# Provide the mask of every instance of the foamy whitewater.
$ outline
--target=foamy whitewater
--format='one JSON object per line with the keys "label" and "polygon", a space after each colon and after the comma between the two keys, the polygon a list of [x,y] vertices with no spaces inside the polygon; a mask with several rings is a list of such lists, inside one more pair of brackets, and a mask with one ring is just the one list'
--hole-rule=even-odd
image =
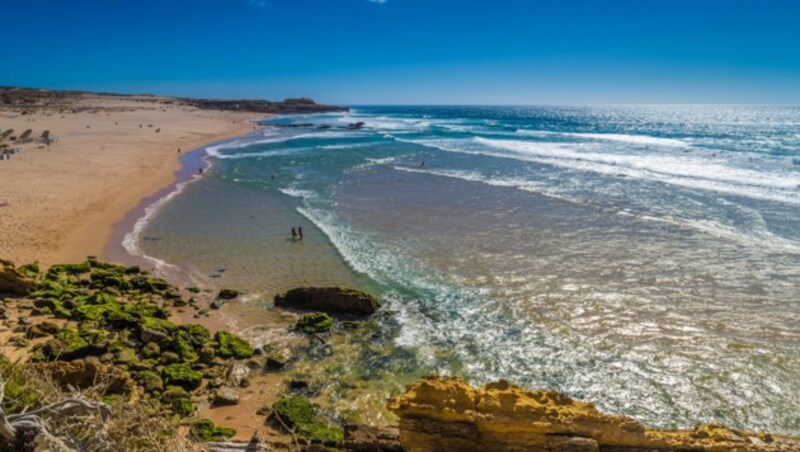
{"label": "foamy whitewater", "polygon": [[[378,293],[393,319],[369,352],[354,353],[354,364],[339,369],[364,390],[352,396],[356,408],[387,396],[417,376],[431,372],[460,375],[477,384],[503,378],[528,387],[556,389],[597,403],[605,411],[630,415],[656,427],[690,427],[697,422],[720,422],[730,427],[800,434],[800,109],[792,107],[646,106],[638,107],[360,107],[347,114],[280,117],[267,121],[257,134],[207,149],[214,166],[209,174],[153,208],[126,240],[133,251],[179,266],[208,281],[248,291],[248,303],[269,309],[273,294],[301,285],[347,285]],[[301,245],[287,240],[291,226],[303,226],[306,238]],[[365,124],[359,131],[346,128],[357,121]]]}

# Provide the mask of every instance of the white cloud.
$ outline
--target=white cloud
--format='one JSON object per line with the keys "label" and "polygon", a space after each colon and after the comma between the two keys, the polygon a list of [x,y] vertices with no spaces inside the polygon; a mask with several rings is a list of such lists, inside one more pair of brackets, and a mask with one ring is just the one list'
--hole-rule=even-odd
{"label": "white cloud", "polygon": [[387,0],[369,0],[369,2],[381,4],[383,4],[387,3]]}

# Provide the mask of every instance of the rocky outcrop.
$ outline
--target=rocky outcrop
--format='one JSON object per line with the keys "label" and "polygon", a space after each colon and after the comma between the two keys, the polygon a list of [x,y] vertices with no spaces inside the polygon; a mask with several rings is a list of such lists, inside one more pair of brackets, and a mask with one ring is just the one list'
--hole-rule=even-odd
{"label": "rocky outcrop", "polygon": [[591,403],[576,401],[558,392],[521,389],[503,381],[476,389],[457,378],[427,377],[409,387],[405,394],[389,401],[389,409],[400,417],[400,438],[404,449],[411,451],[487,450],[498,451],[543,451],[560,450],[583,451],[614,450],[657,450],[666,451],[689,450],[718,451],[728,450],[749,451],[779,451],[800,450],[800,439],[735,431],[716,425],[700,425],[693,430],[673,431],[648,429],[631,418],[600,413]]}
{"label": "rocky outcrop", "polygon": [[26,295],[34,288],[35,282],[21,273],[14,265],[12,262],[0,259],[0,293],[6,293],[20,295]]}
{"label": "rocky outcrop", "polygon": [[108,394],[132,394],[136,385],[127,373],[115,367],[104,365],[96,359],[89,358],[67,362],[61,361],[38,363],[33,365],[39,370],[47,374],[62,387],[71,387],[77,389],[86,389],[101,385]]}
{"label": "rocky outcrop", "polygon": [[321,311],[333,314],[349,314],[359,316],[368,316],[376,312],[379,306],[376,298],[366,293],[354,290],[337,288],[299,288],[293,289],[282,295],[276,295],[274,300],[277,307],[281,307],[305,310]]}
{"label": "rocky outcrop", "polygon": [[351,424],[344,427],[344,441],[341,446],[343,450],[361,452],[403,452],[404,450],[400,442],[400,438],[398,429],[393,427],[381,428],[365,425],[359,425]]}

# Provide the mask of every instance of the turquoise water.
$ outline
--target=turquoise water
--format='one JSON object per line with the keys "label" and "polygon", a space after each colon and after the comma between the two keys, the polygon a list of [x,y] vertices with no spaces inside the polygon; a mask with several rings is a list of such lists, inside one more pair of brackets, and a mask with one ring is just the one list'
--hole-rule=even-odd
{"label": "turquoise water", "polygon": [[[394,319],[376,342],[382,352],[349,357],[362,363],[349,368],[350,378],[370,382],[357,397],[380,399],[418,375],[431,371],[462,376],[477,384],[504,377],[523,386],[556,389],[597,403],[604,410],[633,416],[655,427],[689,427],[698,422],[720,422],[733,427],[800,434],[800,109],[792,107],[646,106],[638,107],[357,107],[347,114],[271,118],[256,134],[207,149],[213,170],[154,211],[130,248],[189,271],[197,280],[246,290],[249,309],[270,312],[273,293],[302,285],[344,285],[376,292]],[[306,238],[301,244],[288,240],[291,226],[303,226]],[[357,131],[345,128],[359,120],[366,125]]]}

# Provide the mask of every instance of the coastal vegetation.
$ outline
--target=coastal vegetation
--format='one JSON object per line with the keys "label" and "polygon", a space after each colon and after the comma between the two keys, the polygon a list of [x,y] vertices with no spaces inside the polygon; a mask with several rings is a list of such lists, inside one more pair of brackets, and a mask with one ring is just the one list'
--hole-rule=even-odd
{"label": "coastal vegetation", "polygon": [[[212,332],[198,324],[178,324],[170,320],[172,311],[187,305],[199,310],[196,300],[183,298],[200,290],[181,290],[137,267],[118,266],[90,258],[78,264],[54,265],[45,270],[35,263],[16,267],[8,261],[0,261],[0,293],[5,293],[0,312],[11,333],[4,338],[15,347],[14,357],[0,357],[0,418],[6,422],[0,428],[0,449],[27,450],[44,445],[71,450],[159,450],[194,450],[202,444],[212,450],[228,450],[239,426],[220,424],[199,414],[202,407],[239,404],[239,388],[249,386],[247,371],[283,372],[291,359],[267,346],[253,347],[246,339],[227,331]],[[503,381],[477,389],[456,378],[428,377],[409,387],[405,393],[389,401],[388,407],[397,417],[399,427],[372,427],[344,422],[302,394],[309,383],[293,379],[288,386],[297,390],[279,395],[272,404],[257,410],[266,424],[291,440],[275,443],[276,448],[307,449],[312,445],[343,450],[601,450],[613,447],[628,450],[792,450],[800,446],[798,440],[777,435],[746,433],[710,424],[685,431],[650,430],[630,418],[601,414],[591,403],[579,402],[557,392],[523,390]],[[378,308],[377,299],[361,292],[331,288],[300,288],[278,297],[286,308],[313,311],[302,316],[293,329],[315,336],[332,330],[357,331],[373,324],[346,319],[364,319],[364,311]]]}

